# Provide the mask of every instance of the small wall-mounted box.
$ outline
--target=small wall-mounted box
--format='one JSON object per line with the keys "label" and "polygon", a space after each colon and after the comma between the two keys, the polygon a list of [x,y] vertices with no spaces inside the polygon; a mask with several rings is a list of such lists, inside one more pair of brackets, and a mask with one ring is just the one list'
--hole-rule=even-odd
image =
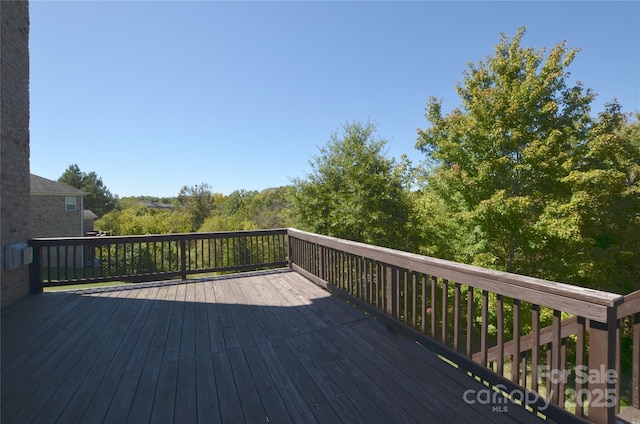
{"label": "small wall-mounted box", "polygon": [[30,264],[33,260],[33,249],[25,243],[18,243],[14,244],[6,245],[4,249],[4,270],[12,270],[17,268],[21,266]]}

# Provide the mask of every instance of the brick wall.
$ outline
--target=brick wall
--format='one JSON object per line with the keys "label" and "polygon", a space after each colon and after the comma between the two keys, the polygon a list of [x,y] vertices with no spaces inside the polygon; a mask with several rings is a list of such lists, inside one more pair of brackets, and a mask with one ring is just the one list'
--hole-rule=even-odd
{"label": "brick wall", "polygon": [[27,265],[8,271],[4,271],[4,246],[12,243],[27,242],[30,237],[30,218],[29,115],[29,5],[27,1],[12,1],[0,0],[0,142],[0,287],[1,307],[9,306],[27,295],[29,291],[29,273]]}
{"label": "brick wall", "polygon": [[60,195],[31,195],[31,233],[32,237],[78,237],[83,236],[82,226],[83,218],[81,207],[81,196],[76,196],[76,211],[65,211],[65,198],[68,196]]}

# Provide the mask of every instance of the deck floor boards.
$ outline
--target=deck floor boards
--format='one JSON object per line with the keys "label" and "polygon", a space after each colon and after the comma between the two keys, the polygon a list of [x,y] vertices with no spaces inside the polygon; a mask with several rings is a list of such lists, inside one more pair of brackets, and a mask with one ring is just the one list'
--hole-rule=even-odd
{"label": "deck floor boards", "polygon": [[467,388],[481,389],[485,386],[461,373],[418,344],[385,330],[385,326],[293,272],[285,271],[240,274],[186,282],[166,282],[43,294],[31,297],[2,312],[1,423],[44,422],[162,422],[359,423],[540,422],[535,416],[511,406],[508,413],[492,412],[491,405],[465,404],[463,394]]}

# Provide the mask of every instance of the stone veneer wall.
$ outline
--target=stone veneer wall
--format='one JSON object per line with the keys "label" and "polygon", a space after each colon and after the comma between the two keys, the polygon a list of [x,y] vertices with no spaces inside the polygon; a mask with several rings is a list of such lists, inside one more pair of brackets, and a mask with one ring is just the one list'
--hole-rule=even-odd
{"label": "stone veneer wall", "polygon": [[30,176],[29,153],[29,8],[29,1],[12,1],[0,0],[0,162],[0,298],[2,307],[8,306],[27,296],[29,292],[29,268],[25,265],[10,271],[4,271],[4,247],[8,244],[26,242],[30,239]]}

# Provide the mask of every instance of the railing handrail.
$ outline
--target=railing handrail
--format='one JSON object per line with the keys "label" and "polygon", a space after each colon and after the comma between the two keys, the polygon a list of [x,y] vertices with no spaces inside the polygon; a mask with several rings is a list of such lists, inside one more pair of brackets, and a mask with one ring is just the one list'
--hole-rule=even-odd
{"label": "railing handrail", "polygon": [[640,312],[640,290],[624,295],[622,302],[618,305],[617,312],[617,318],[621,319]]}
{"label": "railing handrail", "polygon": [[150,241],[175,240],[189,240],[199,238],[226,238],[232,235],[254,236],[267,235],[286,234],[288,229],[268,229],[266,230],[246,230],[230,231],[208,232],[195,232],[183,233],[161,234],[133,235],[117,236],[93,236],[71,237],[37,237],[30,240],[32,246],[44,246],[65,245],[82,244],[86,242],[104,241],[105,243],[112,244],[120,241],[125,242]]}
{"label": "railing handrail", "polygon": [[430,275],[434,275],[464,284],[468,284],[476,288],[552,308],[600,322],[607,322],[607,309],[614,307],[623,302],[624,297],[618,294],[556,282],[500,271],[493,270],[455,262],[377,246],[320,235],[289,228],[287,231],[289,235],[311,242],[319,242],[328,247],[339,249],[348,253],[365,256],[376,261]]}

